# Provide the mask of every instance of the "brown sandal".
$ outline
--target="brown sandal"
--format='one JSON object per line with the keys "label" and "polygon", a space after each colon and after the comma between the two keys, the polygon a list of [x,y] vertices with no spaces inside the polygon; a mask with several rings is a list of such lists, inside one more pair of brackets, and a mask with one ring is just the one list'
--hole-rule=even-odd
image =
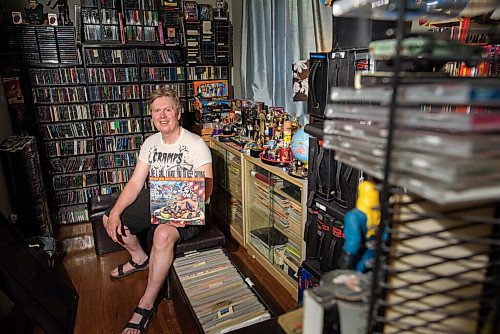
{"label": "brown sandal", "polygon": [[111,274],[112,273],[109,274],[111,278],[116,279],[122,278],[127,276],[135,272],[147,270],[149,266],[149,258],[147,258],[142,264],[138,264],[131,260],[127,261],[133,268],[130,270],[126,272],[123,271],[124,265],[127,263],[121,264],[117,267],[118,273],[116,276]]}

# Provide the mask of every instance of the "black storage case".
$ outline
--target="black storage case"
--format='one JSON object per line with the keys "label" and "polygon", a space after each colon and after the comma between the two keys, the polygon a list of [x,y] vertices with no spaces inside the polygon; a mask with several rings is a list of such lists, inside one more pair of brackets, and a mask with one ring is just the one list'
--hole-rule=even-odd
{"label": "black storage case", "polygon": [[332,87],[349,87],[354,85],[355,74],[357,70],[364,70],[368,69],[369,61],[369,54],[367,48],[359,48],[355,49],[342,49],[327,53],[310,53],[310,65],[308,103],[308,113],[314,118],[324,119],[325,109],[327,103],[330,99],[329,95]]}
{"label": "black storage case", "polygon": [[318,118],[324,118],[325,108],[332,87],[349,87],[354,85],[354,79],[356,70],[368,70],[369,55],[368,50],[369,43],[373,40],[383,39],[392,37],[387,35],[387,30],[395,27],[394,21],[373,21],[369,19],[353,18],[340,18],[334,17],[333,22],[333,31],[332,52],[324,53],[311,53],[309,58],[310,64],[308,103],[308,113],[312,116]]}
{"label": "black storage case", "polygon": [[335,154],[333,150],[325,149],[322,146],[322,122],[311,124],[305,127],[306,133],[310,134],[309,143],[309,160],[308,191],[308,207],[310,207],[311,202],[316,196],[328,202],[333,201],[340,207],[346,210],[354,209],[357,196],[357,187],[361,175],[360,171],[344,163],[335,160]]}

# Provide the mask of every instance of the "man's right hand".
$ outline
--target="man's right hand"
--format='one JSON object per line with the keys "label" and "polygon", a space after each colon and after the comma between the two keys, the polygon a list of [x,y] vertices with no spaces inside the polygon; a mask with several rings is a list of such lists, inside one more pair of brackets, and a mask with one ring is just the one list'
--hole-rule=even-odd
{"label": "man's right hand", "polygon": [[121,219],[119,215],[115,215],[111,214],[108,218],[106,226],[105,226],[107,233],[111,239],[115,242],[119,242],[119,240],[123,234],[124,233],[123,228],[121,221]]}

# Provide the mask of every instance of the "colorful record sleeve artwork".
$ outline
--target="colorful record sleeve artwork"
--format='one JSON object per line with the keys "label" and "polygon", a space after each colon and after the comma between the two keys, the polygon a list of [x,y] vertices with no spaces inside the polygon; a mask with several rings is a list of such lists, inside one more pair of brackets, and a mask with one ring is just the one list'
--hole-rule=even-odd
{"label": "colorful record sleeve artwork", "polygon": [[210,80],[208,81],[196,81],[193,83],[195,95],[204,98],[220,98],[228,96],[228,80]]}
{"label": "colorful record sleeve artwork", "polygon": [[205,180],[203,177],[193,178],[162,178],[150,177],[150,207],[153,224],[173,223],[184,225],[205,225]]}

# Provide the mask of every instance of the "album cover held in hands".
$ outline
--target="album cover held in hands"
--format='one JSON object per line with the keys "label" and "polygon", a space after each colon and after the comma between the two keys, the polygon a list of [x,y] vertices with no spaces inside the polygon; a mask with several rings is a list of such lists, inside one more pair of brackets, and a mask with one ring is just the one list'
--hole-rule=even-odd
{"label": "album cover held in hands", "polygon": [[178,225],[205,225],[205,181],[204,177],[183,178],[175,177],[170,177],[166,178],[160,177],[150,177],[150,210],[152,218],[152,223],[157,224],[172,223]]}

